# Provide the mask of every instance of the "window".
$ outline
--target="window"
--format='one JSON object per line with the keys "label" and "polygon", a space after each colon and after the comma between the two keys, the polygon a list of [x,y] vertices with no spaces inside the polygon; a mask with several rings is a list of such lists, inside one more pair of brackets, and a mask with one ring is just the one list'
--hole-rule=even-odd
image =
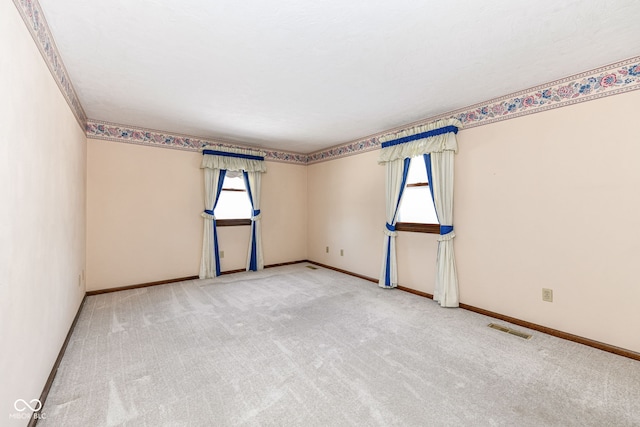
{"label": "window", "polygon": [[410,231],[430,233],[439,233],[439,225],[429,186],[424,158],[422,155],[411,159],[406,185],[401,203],[399,207],[397,220],[396,229],[400,231]]}
{"label": "window", "polygon": [[214,213],[216,217],[216,226],[250,225],[252,209],[245,185],[244,178],[236,173],[228,171],[224,179],[222,190],[217,204]]}

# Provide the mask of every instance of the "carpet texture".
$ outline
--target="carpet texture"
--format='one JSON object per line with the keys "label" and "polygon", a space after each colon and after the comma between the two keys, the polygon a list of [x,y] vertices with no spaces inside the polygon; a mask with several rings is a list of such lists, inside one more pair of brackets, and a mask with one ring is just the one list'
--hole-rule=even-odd
{"label": "carpet texture", "polygon": [[[430,300],[397,290],[383,290],[373,283],[322,268],[311,270],[304,263],[252,273],[240,273],[211,280],[197,280],[88,297],[49,395],[38,426],[321,426],[640,426],[640,363],[460,309],[443,309]],[[530,341],[486,327],[490,321],[534,334]]]}

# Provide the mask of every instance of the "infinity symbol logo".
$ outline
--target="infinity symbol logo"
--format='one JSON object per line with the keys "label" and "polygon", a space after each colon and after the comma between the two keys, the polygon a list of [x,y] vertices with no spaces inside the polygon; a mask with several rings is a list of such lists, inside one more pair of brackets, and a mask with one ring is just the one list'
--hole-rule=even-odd
{"label": "infinity symbol logo", "polygon": [[23,399],[17,399],[14,403],[14,407],[18,412],[23,412],[28,409],[34,412],[39,411],[42,407],[42,402],[38,399],[33,399],[29,402]]}

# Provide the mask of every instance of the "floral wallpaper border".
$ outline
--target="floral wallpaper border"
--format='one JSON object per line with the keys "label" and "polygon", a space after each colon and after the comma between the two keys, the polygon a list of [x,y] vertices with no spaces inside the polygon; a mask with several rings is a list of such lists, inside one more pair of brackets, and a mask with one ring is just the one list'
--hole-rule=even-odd
{"label": "floral wallpaper border", "polygon": [[87,118],[60,56],[49,28],[41,8],[37,0],[13,0],[14,3],[26,25],[51,72],[62,93],[81,127],[84,128]]}
{"label": "floral wallpaper border", "polygon": [[[310,154],[295,153],[264,149],[268,160],[301,164],[309,164],[347,156],[380,148],[379,138],[387,134],[445,118],[457,118],[467,128],[483,125],[626,92],[640,89],[640,56],[638,56],[548,83],[402,126]],[[216,147],[256,148],[251,146],[196,137],[93,120],[88,120],[65,68],[40,6],[37,0],[13,0],[79,124],[86,129],[87,137],[92,138],[186,150],[199,151],[205,146]]]}
{"label": "floral wallpaper border", "polygon": [[640,56],[638,56],[521,91],[412,123],[358,140],[309,154],[307,159],[308,164],[329,160],[379,148],[380,144],[379,139],[384,135],[445,118],[455,118],[461,121],[465,128],[469,128],[523,116],[617,94],[640,89]]}
{"label": "floral wallpaper border", "polygon": [[162,147],[191,151],[201,151],[204,147],[214,149],[218,147],[249,149],[257,149],[264,152],[266,160],[301,164],[306,164],[308,156],[304,154],[276,151],[271,149],[233,143],[229,142],[171,133],[155,130],[129,126],[89,119],[86,125],[86,133],[88,138]]}
{"label": "floral wallpaper border", "polygon": [[[268,160],[301,164],[310,164],[330,160],[380,148],[379,139],[384,135],[445,118],[455,118],[462,121],[464,129],[523,116],[616,94],[640,89],[640,56],[629,59],[515,93],[392,129],[354,141],[309,154],[293,153],[264,149]],[[88,120],[86,125],[87,137],[92,138],[186,150],[198,151],[207,146],[220,146],[242,148],[256,148],[249,146],[158,131],[93,120]]]}

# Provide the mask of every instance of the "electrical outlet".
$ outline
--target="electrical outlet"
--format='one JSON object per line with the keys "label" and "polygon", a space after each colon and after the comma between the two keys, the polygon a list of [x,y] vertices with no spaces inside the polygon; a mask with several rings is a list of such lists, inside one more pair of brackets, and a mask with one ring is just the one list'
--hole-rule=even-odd
{"label": "electrical outlet", "polygon": [[344,251],[342,248],[340,251],[340,256],[344,256]]}
{"label": "electrical outlet", "polygon": [[329,253],[329,248],[327,245],[325,251],[327,253]]}
{"label": "electrical outlet", "polygon": [[220,251],[220,258],[224,258],[224,251]]}
{"label": "electrical outlet", "polygon": [[551,289],[543,288],[542,291],[542,300],[546,302],[553,302],[553,290]]}

